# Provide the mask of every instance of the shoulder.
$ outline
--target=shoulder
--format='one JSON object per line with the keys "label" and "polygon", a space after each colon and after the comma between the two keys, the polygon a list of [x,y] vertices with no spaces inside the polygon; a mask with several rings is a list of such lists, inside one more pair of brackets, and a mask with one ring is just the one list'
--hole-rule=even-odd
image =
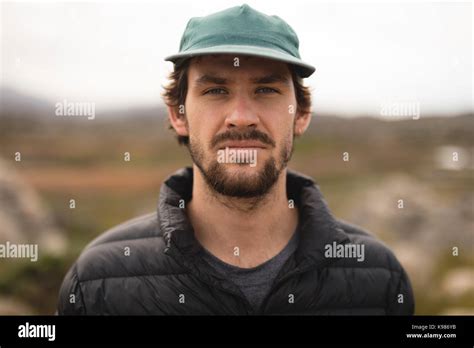
{"label": "shoulder", "polygon": [[159,230],[156,213],[152,213],[129,220],[114,227],[106,231],[87,245],[76,262],[76,268],[77,276],[80,281],[84,281],[95,279],[114,277],[121,277],[140,274],[145,269],[150,269],[154,268],[151,263],[156,263],[156,258],[146,257],[150,255],[160,255],[166,246]]}
{"label": "shoulder", "polygon": [[361,281],[353,286],[353,290],[359,289],[363,293],[369,296],[369,298],[378,298],[379,289],[385,289],[384,294],[386,301],[385,310],[387,314],[398,315],[412,315],[414,312],[414,298],[410,280],[407,274],[399,261],[391,249],[366,230],[342,220],[338,220],[340,228],[346,233],[349,238],[349,244],[356,246],[355,251],[362,251],[361,257],[345,258],[336,261],[331,267],[338,269],[344,273],[348,279],[361,279]]}
{"label": "shoulder", "polygon": [[[157,213],[152,213],[129,220],[108,230],[89,243],[66,275],[61,287],[59,296],[58,313],[63,314],[84,314],[94,300],[94,295],[103,285],[105,281],[121,281],[137,279],[144,276],[160,276],[167,272],[171,274],[180,273],[180,268],[164,254],[165,244],[158,226]],[[71,297],[75,299],[75,303],[71,303]]]}
{"label": "shoulder", "polygon": [[85,250],[102,245],[107,245],[112,243],[123,242],[133,240],[137,240],[156,237],[159,238],[160,233],[158,225],[157,213],[154,212],[131,219],[124,222],[104,232],[86,246]]}
{"label": "shoulder", "polygon": [[361,267],[375,267],[384,268],[389,271],[398,272],[402,271],[402,267],[391,249],[371,233],[359,226],[355,225],[343,220],[339,219],[338,222],[340,228],[346,233],[349,238],[349,243],[356,246],[360,246],[360,250],[364,252],[364,262],[361,262]]}

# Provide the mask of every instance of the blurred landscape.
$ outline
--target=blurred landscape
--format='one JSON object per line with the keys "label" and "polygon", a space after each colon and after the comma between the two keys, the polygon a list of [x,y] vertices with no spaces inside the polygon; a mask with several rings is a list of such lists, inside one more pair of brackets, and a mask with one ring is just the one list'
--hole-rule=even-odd
{"label": "blurred landscape", "polygon": [[[0,314],[54,314],[60,285],[65,274],[85,246],[94,238],[109,228],[128,219],[155,210],[161,184],[165,178],[180,168],[191,163],[186,149],[179,146],[167,126],[166,111],[163,107],[97,111],[94,121],[83,117],[56,117],[52,103],[2,87],[0,115],[0,243],[11,242],[39,243],[39,261],[0,259]],[[420,119],[384,120],[368,115],[352,118],[342,118],[335,115],[322,115],[315,113],[308,132],[297,140],[290,168],[312,176],[319,185],[332,211],[336,217],[364,227],[376,235],[393,250],[408,272],[416,295],[416,314],[474,314],[474,118],[472,113],[434,117],[422,114]],[[124,161],[124,152],[130,152],[131,161]],[[343,161],[343,152],[349,152],[350,161]],[[14,161],[16,152],[21,153],[21,162]],[[403,199],[404,209],[398,209],[398,199]],[[70,209],[70,199],[75,199],[76,208]],[[452,161],[453,151],[459,155],[458,161]],[[459,255],[453,257],[453,247],[458,247]]]}

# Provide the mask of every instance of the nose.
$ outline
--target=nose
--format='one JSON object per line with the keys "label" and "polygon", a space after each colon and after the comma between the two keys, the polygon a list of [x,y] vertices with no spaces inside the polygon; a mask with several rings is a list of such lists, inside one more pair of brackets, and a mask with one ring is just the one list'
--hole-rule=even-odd
{"label": "nose", "polygon": [[248,97],[240,96],[235,98],[230,111],[227,116],[225,120],[225,124],[226,128],[248,128],[246,127],[256,128],[259,123],[259,118],[254,108],[252,108],[251,102]]}

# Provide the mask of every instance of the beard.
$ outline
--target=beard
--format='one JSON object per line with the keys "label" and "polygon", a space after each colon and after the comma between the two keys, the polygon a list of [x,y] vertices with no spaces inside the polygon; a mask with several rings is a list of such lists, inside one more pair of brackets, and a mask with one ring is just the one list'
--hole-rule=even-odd
{"label": "beard", "polygon": [[[253,168],[257,172],[251,174],[240,172],[229,173],[226,167],[228,164],[218,162],[216,156],[213,156],[208,165],[205,165],[205,152],[202,144],[190,137],[188,148],[192,159],[202,174],[209,188],[213,191],[224,196],[238,198],[261,198],[267,194],[276,183],[281,173],[286,167],[293,153],[293,146],[294,134],[292,130],[283,141],[282,146],[277,159],[273,157],[268,158],[261,169]],[[255,130],[245,133],[227,132],[219,135],[214,138],[211,144],[215,145],[219,142],[225,140],[259,140],[271,146],[275,147],[275,142],[265,134]],[[236,165],[249,165],[241,163]]]}

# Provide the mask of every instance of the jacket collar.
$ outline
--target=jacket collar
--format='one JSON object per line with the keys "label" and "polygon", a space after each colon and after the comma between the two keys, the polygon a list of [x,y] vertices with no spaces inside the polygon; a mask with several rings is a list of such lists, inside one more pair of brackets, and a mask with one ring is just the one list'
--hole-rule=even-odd
{"label": "jacket collar", "polygon": [[[335,260],[324,257],[325,246],[334,242],[338,244],[346,244],[349,240],[347,234],[340,228],[337,221],[330,212],[319,188],[311,178],[293,171],[287,170],[287,190],[288,200],[292,199],[299,210],[299,220],[300,242],[295,254],[298,267],[315,266],[322,266]],[[192,167],[186,167],[173,174],[163,183],[160,193],[158,209],[158,223],[168,249],[175,248],[183,256],[193,256],[202,249],[195,237],[192,226],[182,206],[192,199],[193,171]]]}

